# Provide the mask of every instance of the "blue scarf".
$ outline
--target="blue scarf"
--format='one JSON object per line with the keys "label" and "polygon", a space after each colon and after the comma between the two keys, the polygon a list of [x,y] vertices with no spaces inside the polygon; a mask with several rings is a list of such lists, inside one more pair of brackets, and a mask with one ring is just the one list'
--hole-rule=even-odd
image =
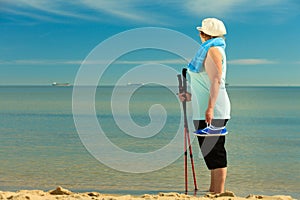
{"label": "blue scarf", "polygon": [[188,66],[188,69],[193,72],[198,73],[200,72],[203,66],[204,58],[205,60],[208,51],[210,47],[215,46],[219,46],[225,49],[226,45],[225,41],[223,38],[217,37],[219,38],[214,38],[206,41],[200,45],[200,47],[195,56],[191,61]]}

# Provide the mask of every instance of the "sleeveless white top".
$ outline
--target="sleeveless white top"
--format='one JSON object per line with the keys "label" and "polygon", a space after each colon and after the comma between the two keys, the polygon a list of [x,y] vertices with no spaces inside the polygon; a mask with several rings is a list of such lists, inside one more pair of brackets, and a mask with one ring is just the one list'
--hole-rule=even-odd
{"label": "sleeveless white top", "polygon": [[[205,114],[208,104],[209,100],[210,90],[211,83],[207,73],[204,68],[199,73],[195,73],[188,70],[190,78],[191,91],[192,95],[193,117],[194,120],[205,120]],[[217,47],[222,55],[223,58],[222,63],[222,76],[218,95],[214,109],[214,114],[213,119],[230,119],[230,101],[225,87],[226,73],[227,66],[226,63],[226,55],[224,49],[220,47]]]}

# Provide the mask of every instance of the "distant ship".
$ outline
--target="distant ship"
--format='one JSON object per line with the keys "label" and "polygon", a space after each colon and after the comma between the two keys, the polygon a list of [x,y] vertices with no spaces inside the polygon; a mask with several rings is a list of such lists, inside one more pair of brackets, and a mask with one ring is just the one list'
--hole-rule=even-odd
{"label": "distant ship", "polygon": [[143,83],[133,83],[129,82],[128,84],[127,82],[127,86],[143,86],[145,84]]}
{"label": "distant ship", "polygon": [[60,83],[54,82],[53,81],[52,86],[70,86],[70,83]]}

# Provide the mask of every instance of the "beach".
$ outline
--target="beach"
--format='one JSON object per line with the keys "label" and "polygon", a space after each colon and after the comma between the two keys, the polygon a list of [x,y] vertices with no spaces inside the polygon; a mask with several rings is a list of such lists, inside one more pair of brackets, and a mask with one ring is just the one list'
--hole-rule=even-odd
{"label": "beach", "polygon": [[232,192],[228,191],[224,193],[218,195],[208,194],[203,196],[191,195],[182,194],[174,192],[164,193],[160,193],[152,195],[148,194],[144,194],[139,196],[136,196],[128,194],[124,195],[110,194],[105,194],[97,192],[92,192],[76,193],[69,190],[61,187],[57,187],[56,189],[48,191],[36,190],[22,190],[15,192],[6,192],[0,191],[0,200],[45,200],[43,199],[51,200],[91,200],[89,199],[98,200],[174,200],[172,199],[181,200],[208,200],[212,199],[223,200],[253,200],[257,199],[270,200],[290,200],[294,199],[290,196],[282,195],[267,196],[263,195],[255,195],[251,194],[245,197],[238,197]]}

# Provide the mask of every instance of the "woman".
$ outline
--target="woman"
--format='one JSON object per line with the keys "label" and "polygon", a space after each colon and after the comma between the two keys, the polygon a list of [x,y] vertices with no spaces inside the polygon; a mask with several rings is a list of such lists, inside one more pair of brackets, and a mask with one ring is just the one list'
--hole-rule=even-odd
{"label": "woman", "polygon": [[[181,101],[192,101],[193,111],[193,119],[196,131],[204,129],[209,125],[213,125],[215,127],[224,127],[230,117],[230,102],[225,88],[226,68],[226,60],[224,35],[226,34],[226,29],[222,21],[215,18],[207,18],[202,21],[202,26],[197,28],[199,32],[202,43],[198,51],[195,56],[189,64],[188,71],[190,77],[191,93],[181,94],[179,95]],[[198,141],[206,164],[211,173],[211,181],[209,191],[216,194],[224,192],[224,189],[227,172],[227,157],[225,147],[225,135],[220,136],[206,137],[198,137]]]}

